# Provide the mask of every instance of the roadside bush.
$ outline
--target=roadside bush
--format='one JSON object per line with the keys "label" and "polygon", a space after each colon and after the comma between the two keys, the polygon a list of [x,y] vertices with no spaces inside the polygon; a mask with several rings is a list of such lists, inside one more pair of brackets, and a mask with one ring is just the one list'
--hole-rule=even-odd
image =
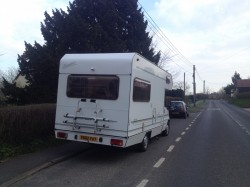
{"label": "roadside bush", "polygon": [[23,145],[31,142],[37,139],[44,140],[54,135],[55,112],[56,108],[55,104],[42,104],[38,105],[18,106],[12,106],[4,107],[0,108],[0,144]]}

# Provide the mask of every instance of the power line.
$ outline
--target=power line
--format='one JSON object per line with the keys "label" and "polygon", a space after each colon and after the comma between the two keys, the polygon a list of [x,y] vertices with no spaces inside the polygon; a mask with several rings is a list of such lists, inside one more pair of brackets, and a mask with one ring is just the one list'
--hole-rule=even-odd
{"label": "power line", "polygon": [[[162,58],[166,59],[166,58],[170,59],[168,60],[174,62],[175,64],[185,71],[191,74],[193,74],[191,72],[186,70],[173,60],[170,58],[167,57],[169,57],[168,54],[167,54],[161,50],[159,48],[159,51],[165,56]],[[164,39],[163,42],[159,36],[152,27],[148,25],[148,26],[150,29],[155,35],[156,36],[161,40],[161,42],[167,46],[168,46],[168,45]],[[174,56],[172,57],[177,56],[174,51],[173,50],[174,49],[168,48],[171,52],[172,51],[172,53],[176,55],[173,55]],[[182,59],[179,60],[184,61]]]}
{"label": "power line", "polygon": [[[148,22],[148,26],[149,32],[152,32],[154,36],[156,36],[164,46],[166,46],[168,50],[182,62],[186,64],[190,67],[194,66],[193,65],[182,53],[178,50],[170,40],[156,23],[146,10],[141,4],[142,3],[138,2],[141,8],[145,13],[144,15],[146,19]],[[184,71],[190,73],[188,74],[193,74],[185,68],[183,67],[179,64],[172,60],[178,67]],[[164,52],[163,54],[165,59],[167,56]],[[162,50],[158,50],[161,51],[162,53]],[[200,74],[199,77],[201,78]]]}
{"label": "power line", "polygon": [[[153,33],[153,36],[156,36],[164,46],[166,46],[168,50],[182,62],[186,64],[190,67],[190,66],[193,67],[193,63],[192,63],[178,50],[170,40],[156,23],[139,1],[138,2],[138,3],[143,11],[145,12],[144,16],[148,22],[148,26],[149,32]],[[169,60],[172,62],[185,72],[187,72],[192,75],[192,73],[175,61],[171,59]],[[199,72],[196,67],[196,72],[200,81],[202,82],[204,81],[201,76]],[[163,52],[164,57],[165,59],[168,55]],[[206,82],[210,84],[212,83],[208,82]],[[161,51],[163,50],[158,50]]]}
{"label": "power line", "polygon": [[237,55],[250,48],[250,47],[246,47],[244,48],[243,48],[237,51],[229,56],[222,58],[221,58],[219,63],[229,59],[232,58],[232,57]]}
{"label": "power line", "polygon": [[178,50],[170,40],[164,33],[160,28],[155,22],[145,9],[140,3],[139,1],[138,3],[144,11],[146,13],[145,18],[146,16],[147,20],[153,27],[157,32],[154,32],[157,34],[158,32],[161,37],[167,44],[164,44],[173,52],[178,54],[180,54],[176,56],[182,61],[192,66],[193,64]]}
{"label": "power line", "polygon": [[222,85],[229,84],[225,82],[223,83],[217,83],[206,81],[206,83],[214,85]]}
{"label": "power line", "polygon": [[200,75],[197,68],[196,69],[196,70],[198,77],[200,80],[200,81],[204,81],[203,80]]}

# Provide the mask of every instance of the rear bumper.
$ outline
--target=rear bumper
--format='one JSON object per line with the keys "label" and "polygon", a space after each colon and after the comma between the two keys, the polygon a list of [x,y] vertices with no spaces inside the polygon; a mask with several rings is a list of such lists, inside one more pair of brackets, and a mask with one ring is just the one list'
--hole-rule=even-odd
{"label": "rear bumper", "polygon": [[175,112],[169,112],[169,114],[171,117],[174,116],[184,116],[185,114],[185,112],[177,111],[179,112],[173,111]]}
{"label": "rear bumper", "polygon": [[60,130],[56,129],[55,132],[55,137],[59,139],[61,139],[75,141],[88,143],[95,144],[103,145],[121,147],[126,147],[128,138],[126,137],[106,136],[108,135],[96,134],[85,133],[81,132],[71,131]]}

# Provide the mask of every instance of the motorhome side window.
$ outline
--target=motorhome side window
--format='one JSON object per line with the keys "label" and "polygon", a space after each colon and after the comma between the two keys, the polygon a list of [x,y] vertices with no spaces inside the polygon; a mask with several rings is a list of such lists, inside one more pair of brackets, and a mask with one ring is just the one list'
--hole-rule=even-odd
{"label": "motorhome side window", "polygon": [[149,82],[136,78],[134,79],[133,90],[133,101],[142,102],[149,102],[150,100],[150,96],[151,86]]}
{"label": "motorhome side window", "polygon": [[83,98],[98,99],[111,100],[115,100],[118,98],[119,88],[119,78],[116,76],[108,76],[102,75],[104,76],[82,75],[70,75],[68,76],[67,85],[67,96],[73,98]]}

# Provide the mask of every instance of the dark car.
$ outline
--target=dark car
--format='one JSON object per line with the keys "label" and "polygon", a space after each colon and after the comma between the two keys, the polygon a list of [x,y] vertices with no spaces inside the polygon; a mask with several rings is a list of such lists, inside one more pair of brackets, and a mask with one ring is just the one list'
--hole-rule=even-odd
{"label": "dark car", "polygon": [[186,103],[182,101],[171,101],[169,106],[168,108],[170,117],[172,117],[176,116],[185,118],[189,117],[189,114],[187,108]]}

